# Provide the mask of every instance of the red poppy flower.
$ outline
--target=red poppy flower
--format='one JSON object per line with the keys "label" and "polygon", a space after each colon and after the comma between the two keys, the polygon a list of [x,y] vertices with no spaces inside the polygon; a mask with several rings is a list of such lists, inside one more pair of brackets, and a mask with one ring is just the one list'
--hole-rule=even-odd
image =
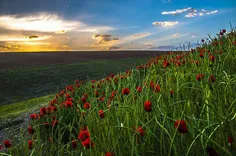
{"label": "red poppy flower", "polygon": [[228,143],[233,144],[234,140],[233,137],[229,136],[228,137]]}
{"label": "red poppy flower", "polygon": [[33,145],[33,141],[31,140],[29,140],[28,143],[28,148],[31,149],[32,149]]}
{"label": "red poppy flower", "polygon": [[204,42],[204,39],[200,40],[203,42]]}
{"label": "red poppy flower", "polygon": [[47,111],[46,107],[42,107],[41,109],[40,107],[40,114],[44,115],[48,112]]}
{"label": "red poppy flower", "polygon": [[80,130],[80,132],[78,136],[78,139],[82,141],[87,140],[85,139],[90,138],[90,132],[86,129],[82,130]]}
{"label": "red poppy flower", "polygon": [[203,58],[205,56],[203,55],[205,54],[201,53],[200,52],[199,57]]}
{"label": "red poppy flower", "polygon": [[99,100],[101,102],[103,102],[105,99],[105,97],[100,97]]}
{"label": "red poppy flower", "polygon": [[209,60],[213,62],[215,61],[215,56],[211,55],[210,57],[209,55]]}
{"label": "red poppy flower", "polygon": [[170,96],[173,97],[173,94],[174,92],[171,88],[170,92]]}
{"label": "red poppy flower", "polygon": [[196,60],[195,63],[198,67],[199,65],[199,61]]}
{"label": "red poppy flower", "polygon": [[94,143],[89,139],[91,138],[88,138],[82,142],[82,145],[87,148],[93,147],[94,145]]}
{"label": "red poppy flower", "polygon": [[109,152],[108,152],[104,155],[107,156],[114,156],[113,153]]}
{"label": "red poppy flower", "polygon": [[97,98],[99,96],[99,92],[96,90],[95,89],[94,93]]}
{"label": "red poppy flower", "polygon": [[216,80],[216,78],[214,76],[210,76],[208,79],[209,82],[215,82]]}
{"label": "red poppy flower", "polygon": [[37,114],[33,113],[34,114],[30,114],[30,118],[33,119],[37,119],[38,115],[37,117]]}
{"label": "red poppy flower", "polygon": [[144,108],[146,112],[151,112],[152,103],[150,101],[146,101],[144,104]]}
{"label": "red poppy flower", "polygon": [[32,126],[28,126],[28,130],[29,134],[33,135],[34,131]]}
{"label": "red poppy flower", "polygon": [[99,113],[100,118],[104,118],[105,116],[104,111],[103,110],[99,110],[98,115]]}
{"label": "red poppy flower", "polygon": [[224,33],[226,33],[226,30],[224,29],[221,31]]}
{"label": "red poppy flower", "polygon": [[225,34],[222,32],[220,32],[220,35],[223,36]]}
{"label": "red poppy flower", "polygon": [[68,101],[67,99],[66,104],[67,109],[68,108],[73,106],[73,102],[72,101]]}
{"label": "red poppy flower", "polygon": [[199,81],[203,79],[204,79],[204,74],[199,74],[196,76],[196,80]]}
{"label": "red poppy flower", "polygon": [[2,145],[0,143],[0,150],[2,150]]}
{"label": "red poppy flower", "polygon": [[115,75],[114,74],[110,74],[110,76],[112,79]]}
{"label": "red poppy flower", "polygon": [[95,80],[91,80],[92,83],[95,83],[97,81]]}
{"label": "red poppy flower", "polygon": [[72,140],[72,148],[75,149],[77,148],[77,144],[75,140]]}
{"label": "red poppy flower", "polygon": [[9,140],[5,140],[3,143],[6,148],[10,148],[12,146],[10,141]]}
{"label": "red poppy flower", "polygon": [[128,95],[130,92],[129,88],[123,88],[122,91],[123,96],[124,95]]}
{"label": "red poppy flower", "polygon": [[165,67],[167,67],[171,64],[169,62],[165,61],[164,60],[163,66]]}
{"label": "red poppy flower", "polygon": [[52,124],[53,127],[58,125],[58,120],[53,120],[51,124]]}
{"label": "red poppy flower", "polygon": [[138,126],[138,128],[136,130],[141,137],[143,137],[145,133],[143,128],[140,126]]}
{"label": "red poppy flower", "polygon": [[85,104],[84,102],[84,107],[85,109],[89,109],[90,107],[90,105],[87,101]]}
{"label": "red poppy flower", "polygon": [[136,89],[140,94],[142,91],[142,87],[138,86],[137,85]]}
{"label": "red poppy flower", "polygon": [[53,138],[51,137],[49,137],[48,140],[49,141],[52,143],[53,143]]}
{"label": "red poppy flower", "polygon": [[177,120],[176,122],[175,120],[174,127],[177,128],[179,129],[177,130],[181,133],[185,133],[189,131],[187,129],[187,125],[185,121],[186,120]]}
{"label": "red poppy flower", "polygon": [[216,150],[211,147],[207,147],[206,149],[208,153],[209,156],[219,156],[217,152],[215,151]]}
{"label": "red poppy flower", "polygon": [[161,89],[159,85],[158,84],[155,86],[155,90],[153,91],[157,92],[160,92],[160,88]]}
{"label": "red poppy flower", "polygon": [[86,102],[86,98],[84,96],[82,99],[82,103],[85,103]]}

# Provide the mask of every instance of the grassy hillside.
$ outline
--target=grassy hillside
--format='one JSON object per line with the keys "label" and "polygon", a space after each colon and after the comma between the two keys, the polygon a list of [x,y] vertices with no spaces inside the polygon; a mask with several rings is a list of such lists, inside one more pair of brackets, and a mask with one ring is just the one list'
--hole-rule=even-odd
{"label": "grassy hillside", "polygon": [[68,64],[62,65],[53,65],[45,67],[34,67],[26,68],[12,69],[0,70],[0,78],[1,82],[0,85],[0,106],[3,105],[24,101],[29,99],[48,95],[49,94],[55,94],[59,90],[63,89],[65,85],[72,83],[75,79],[84,80],[95,79],[99,79],[110,73],[117,73],[121,71],[132,68],[146,60],[150,59],[147,57],[145,58],[131,58],[119,60],[105,60],[89,61],[81,63]]}
{"label": "grassy hillside", "polygon": [[236,50],[236,31],[234,29],[227,33],[223,30],[208,42],[202,40],[202,46],[195,49],[190,52],[182,53],[169,53],[159,57],[153,58],[134,69],[123,72],[116,75],[111,74],[100,80],[92,80],[86,83],[76,79],[73,84],[67,86],[56,94],[54,98],[49,102],[48,106],[41,107],[38,114],[30,114],[31,122],[29,126],[22,129],[19,135],[14,136],[10,135],[5,137],[4,142],[4,152],[13,155],[72,155],[109,156],[113,155],[118,156],[184,156],[199,156],[214,155],[231,156],[236,155],[236,146],[235,142],[236,136]]}

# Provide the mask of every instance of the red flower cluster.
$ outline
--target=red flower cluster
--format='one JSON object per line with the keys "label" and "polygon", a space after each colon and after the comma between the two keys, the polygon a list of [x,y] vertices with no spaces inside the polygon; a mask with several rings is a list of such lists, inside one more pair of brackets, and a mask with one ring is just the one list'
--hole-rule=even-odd
{"label": "red flower cluster", "polygon": [[187,128],[187,124],[186,124],[185,120],[177,120],[176,122],[175,120],[174,127],[177,128],[180,133],[184,133],[188,132]]}
{"label": "red flower cluster", "polygon": [[209,60],[213,62],[215,62],[216,59],[215,56],[211,55],[210,57],[209,55]]}
{"label": "red flower cluster", "polygon": [[38,115],[34,113],[32,114],[30,114],[30,118],[33,119],[37,119]]}
{"label": "red flower cluster", "polygon": [[80,132],[78,136],[78,139],[82,141],[82,145],[87,148],[90,148],[92,146],[93,148],[94,144],[90,139],[90,132],[86,129],[88,128],[83,128],[85,129],[80,130]]}
{"label": "red flower cluster", "polygon": [[152,107],[151,109],[152,106],[152,103],[150,101],[146,101],[144,104],[144,108],[146,112],[151,112]]}

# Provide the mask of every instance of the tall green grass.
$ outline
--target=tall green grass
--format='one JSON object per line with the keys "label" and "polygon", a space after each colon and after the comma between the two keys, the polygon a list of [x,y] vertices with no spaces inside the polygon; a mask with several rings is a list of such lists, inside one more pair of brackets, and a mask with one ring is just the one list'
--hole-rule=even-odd
{"label": "tall green grass", "polygon": [[[44,113],[41,107],[41,114],[37,115],[39,119],[33,119],[31,124],[34,131],[33,135],[29,135],[27,131],[27,127],[17,136],[6,136],[12,143],[12,147],[4,150],[4,152],[13,155],[85,155],[97,156],[104,155],[110,152],[117,156],[132,156],[136,155],[145,156],[173,156],[194,155],[198,156],[209,155],[215,152],[219,155],[228,156],[232,156],[236,154],[236,145],[234,140],[236,139],[236,112],[235,114],[236,106],[236,77],[235,73],[236,61],[236,33],[234,28],[230,33],[226,33],[219,35],[208,43],[203,42],[201,46],[190,52],[181,53],[169,53],[160,57],[150,59],[150,61],[132,70],[112,76],[108,76],[100,81],[92,81],[85,84],[79,81],[75,81],[75,83],[56,95],[47,108],[47,112]],[[82,132],[91,134],[85,138],[91,138],[87,145],[91,148],[84,147],[85,140],[80,141]],[[84,102],[85,93],[89,96],[85,99],[90,105],[90,109],[85,109]],[[187,125],[187,127],[175,123],[179,120],[183,120]],[[27,143],[31,139],[33,142],[32,149],[29,149]],[[135,88],[138,86],[142,87],[141,93]],[[152,105],[146,106],[145,101],[150,101]],[[124,88],[128,88],[130,92],[124,93]],[[45,125],[46,121],[50,125],[47,129]],[[102,109],[105,114],[98,114]],[[49,108],[57,109],[49,112]],[[52,126],[57,121],[58,125]],[[151,111],[147,110],[151,107]]]}

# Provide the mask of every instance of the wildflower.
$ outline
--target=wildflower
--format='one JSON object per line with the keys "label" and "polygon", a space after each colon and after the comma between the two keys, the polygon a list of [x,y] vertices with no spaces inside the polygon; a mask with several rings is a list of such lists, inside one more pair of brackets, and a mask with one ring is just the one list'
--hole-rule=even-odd
{"label": "wildflower", "polygon": [[43,108],[40,108],[40,114],[45,115],[47,113],[47,109],[45,107],[41,107]]}
{"label": "wildflower", "polygon": [[3,143],[6,148],[10,148],[12,146],[10,141],[9,140],[5,140]]}
{"label": "wildflower", "polygon": [[88,138],[82,142],[82,144],[84,147],[89,148],[92,146],[93,148],[94,144],[90,139],[91,138]]}
{"label": "wildflower", "polygon": [[0,143],[0,150],[2,150],[2,145]]}
{"label": "wildflower", "polygon": [[142,87],[138,86],[137,85],[136,89],[140,94],[142,91]]}
{"label": "wildflower", "polygon": [[153,91],[157,92],[160,92],[160,88],[161,89],[159,85],[158,84],[155,86],[155,90]]}
{"label": "wildflower", "polygon": [[84,107],[85,109],[89,109],[90,107],[90,105],[87,101],[85,104],[84,102]]}
{"label": "wildflower", "polygon": [[199,81],[203,79],[204,78],[204,74],[199,74],[196,76],[196,80]]}
{"label": "wildflower", "polygon": [[185,133],[189,131],[187,129],[187,125],[185,121],[186,120],[177,120],[176,122],[175,120],[174,127],[177,128],[179,129],[177,130],[181,133]]}
{"label": "wildflower", "polygon": [[104,155],[107,156],[114,156],[113,153],[109,152],[108,152]]}
{"label": "wildflower", "polygon": [[112,79],[115,75],[114,74],[110,74],[110,76]]}
{"label": "wildflower", "polygon": [[171,88],[170,92],[170,96],[173,97],[173,94],[174,92]]}
{"label": "wildflower", "polygon": [[146,101],[144,104],[144,108],[146,112],[151,112],[152,103],[150,101]]}
{"label": "wildflower", "polygon": [[82,99],[82,103],[85,103],[86,102],[86,98],[84,96]]}
{"label": "wildflower", "polygon": [[203,58],[205,56],[203,55],[205,54],[201,53],[200,52],[199,57]]}
{"label": "wildflower", "polygon": [[206,149],[208,153],[209,156],[219,156],[217,152],[211,147],[207,147]]}
{"label": "wildflower", "polygon": [[99,113],[100,118],[104,118],[105,116],[104,111],[103,110],[99,110],[98,115]]}
{"label": "wildflower", "polygon": [[49,141],[52,143],[53,143],[53,138],[51,137],[49,137],[48,140]]}
{"label": "wildflower", "polygon": [[200,40],[204,43],[204,39]]}
{"label": "wildflower", "polygon": [[78,136],[78,139],[82,141],[87,140],[85,139],[90,138],[90,132],[86,129],[82,130],[80,130],[80,132]]}
{"label": "wildflower", "polygon": [[73,102],[71,101],[66,100],[66,107],[68,108],[73,106]]}
{"label": "wildflower", "polygon": [[122,91],[123,96],[124,95],[128,95],[130,92],[129,88],[123,88]]}
{"label": "wildflower", "polygon": [[233,137],[229,136],[228,137],[228,143],[232,145],[234,141]]}
{"label": "wildflower", "polygon": [[164,60],[163,66],[165,67],[167,67],[171,64],[169,62],[165,61]]}
{"label": "wildflower", "polygon": [[97,98],[99,96],[99,92],[96,90],[95,89],[94,93]]}
{"label": "wildflower", "polygon": [[105,97],[101,97],[100,96],[99,101],[103,102],[105,99]]}
{"label": "wildflower", "polygon": [[215,56],[211,55],[210,57],[209,55],[209,60],[213,62],[215,61]]}
{"label": "wildflower", "polygon": [[33,143],[32,139],[31,141],[30,139],[28,142],[28,148],[31,149],[32,149]]}
{"label": "wildflower", "polygon": [[72,140],[71,144],[72,142],[72,148],[75,149],[77,148],[77,144],[75,140]]}
{"label": "wildflower", "polygon": [[53,120],[51,124],[52,124],[53,127],[58,125],[58,120]]}
{"label": "wildflower", "polygon": [[226,30],[224,29],[221,31],[224,33],[226,33]]}
{"label": "wildflower", "polygon": [[210,76],[208,79],[209,82],[215,82],[216,80],[216,78],[214,76]]}
{"label": "wildflower", "polygon": [[145,132],[144,133],[144,129],[140,126],[138,126],[137,130],[136,128],[136,132],[138,132],[138,136],[139,134],[142,138],[143,137]]}
{"label": "wildflower", "polygon": [[97,81],[95,80],[91,80],[92,83],[95,83]]}
{"label": "wildflower", "polygon": [[28,131],[30,135],[33,135],[34,131],[32,126],[28,126]]}
{"label": "wildflower", "polygon": [[37,114],[33,113],[34,114],[30,114],[30,118],[33,119],[37,119],[38,115],[37,117]]}

